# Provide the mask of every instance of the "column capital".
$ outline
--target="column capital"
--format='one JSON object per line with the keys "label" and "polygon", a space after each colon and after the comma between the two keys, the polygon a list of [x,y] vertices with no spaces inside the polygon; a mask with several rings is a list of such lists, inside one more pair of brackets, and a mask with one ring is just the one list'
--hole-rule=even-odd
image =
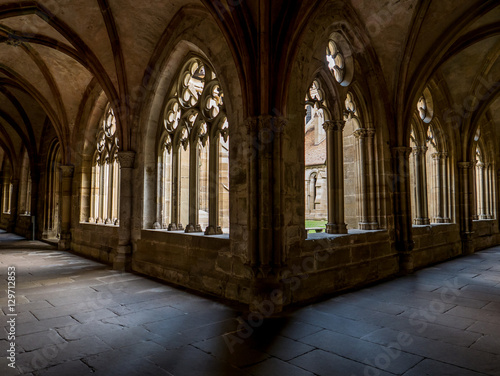
{"label": "column capital", "polygon": [[472,162],[458,162],[458,168],[464,170],[473,168],[472,167]]}
{"label": "column capital", "polygon": [[253,132],[257,132],[259,121],[260,120],[256,117],[249,117],[244,121],[244,125],[246,129],[248,134],[252,133]]}
{"label": "column capital", "polygon": [[376,132],[377,131],[373,128],[366,128],[367,136],[371,138],[373,138],[375,136]]}
{"label": "column capital", "polygon": [[368,130],[364,128],[357,128],[353,133],[353,134],[357,139],[364,138],[368,137]]}
{"label": "column capital", "polygon": [[136,154],[134,151],[120,151],[116,154],[118,154],[118,158],[120,165],[120,169],[127,168],[133,168]]}
{"label": "column capital", "polygon": [[329,131],[330,130],[336,132],[342,132],[344,128],[345,124],[345,122],[343,121],[335,121],[329,120],[331,121],[325,121],[323,125],[323,129],[324,127],[325,131]]}
{"label": "column capital", "polygon": [[428,150],[428,147],[426,146],[416,146],[412,148],[414,154],[417,155],[421,155],[425,154]]}
{"label": "column capital", "polygon": [[270,130],[277,133],[282,131],[286,126],[288,124],[288,120],[282,116],[262,115],[258,117],[258,119],[259,129],[263,129]]}
{"label": "column capital", "polygon": [[446,159],[447,155],[447,153],[441,152],[436,152],[431,154],[432,159],[437,160],[442,160]]}
{"label": "column capital", "polygon": [[477,162],[476,166],[480,169],[481,169],[481,170],[485,168],[486,164],[485,166],[485,163],[481,162]]}
{"label": "column capital", "polygon": [[72,165],[59,165],[62,175],[63,178],[72,178],[74,174],[74,166]]}
{"label": "column capital", "polygon": [[412,148],[410,147],[403,146],[399,146],[397,147],[392,147],[391,150],[393,157],[400,158],[398,157],[403,157],[407,159],[408,159],[412,151]]}

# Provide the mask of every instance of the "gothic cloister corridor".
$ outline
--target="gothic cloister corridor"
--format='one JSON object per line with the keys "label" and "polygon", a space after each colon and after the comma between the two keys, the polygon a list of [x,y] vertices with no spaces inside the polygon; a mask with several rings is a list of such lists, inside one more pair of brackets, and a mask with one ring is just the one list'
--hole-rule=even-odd
{"label": "gothic cloister corridor", "polygon": [[[268,303],[248,316],[245,307],[199,295],[134,274],[116,271],[107,266],[52,247],[44,243],[1,232],[0,237],[0,267],[16,266],[17,315],[16,320],[17,371],[9,369],[4,355],[0,360],[1,375],[107,375],[240,376],[245,375],[268,376],[398,375],[411,376],[436,375],[472,376],[500,375],[500,247],[495,247],[426,268],[409,275],[337,296],[305,307],[292,307],[280,313],[273,313]],[[6,291],[1,289],[3,331],[0,342],[4,353],[7,332],[5,299]]]}

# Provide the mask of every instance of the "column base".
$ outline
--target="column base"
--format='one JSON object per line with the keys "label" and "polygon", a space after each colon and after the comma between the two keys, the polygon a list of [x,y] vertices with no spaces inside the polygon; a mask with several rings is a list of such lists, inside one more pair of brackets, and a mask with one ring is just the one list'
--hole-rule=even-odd
{"label": "column base", "polygon": [[168,231],[180,231],[184,230],[184,227],[180,224],[179,224],[172,223],[168,225]]}
{"label": "column base", "polygon": [[371,224],[367,222],[359,222],[358,226],[360,230],[371,230]]}
{"label": "column base", "polygon": [[195,225],[191,224],[188,224],[185,229],[185,233],[192,233],[199,232],[203,232],[200,225],[199,224]]}
{"label": "column base", "polygon": [[414,221],[414,225],[429,225],[430,223],[430,222],[429,218],[415,218]]}
{"label": "column base", "polygon": [[377,230],[378,228],[378,223],[376,222],[360,222],[359,225],[359,229],[362,230]]}
{"label": "column base", "polygon": [[69,233],[61,233],[60,236],[60,238],[57,244],[58,244],[58,250],[65,251],[70,250],[71,248],[71,234]]}
{"label": "column base", "polygon": [[218,235],[223,234],[223,232],[220,226],[213,226],[211,225],[207,227],[204,233],[206,235]]}
{"label": "column base", "polygon": [[405,242],[395,245],[399,252],[399,258],[400,274],[409,274],[413,272],[415,267],[414,262],[414,257],[412,251],[414,248],[414,241]]}
{"label": "column base", "polygon": [[465,255],[469,255],[474,253],[475,251],[473,236],[474,232],[467,232],[461,234],[462,246],[462,254]]}
{"label": "column base", "polygon": [[345,223],[337,224],[328,223],[326,226],[326,230],[325,232],[329,234],[346,234],[348,233],[347,229],[347,225]]}
{"label": "column base", "polygon": [[439,217],[434,217],[432,222],[435,223],[440,223],[438,224],[446,223],[445,220],[445,218]]}
{"label": "column base", "polygon": [[479,216],[480,221],[481,220],[484,220],[489,219],[487,215],[482,214],[482,215]]}
{"label": "column base", "polygon": [[123,271],[127,271],[131,270],[131,260],[132,262],[131,253],[131,247],[132,246],[129,245],[125,246],[118,246],[118,249],[114,256],[113,263],[113,268],[114,270]]}

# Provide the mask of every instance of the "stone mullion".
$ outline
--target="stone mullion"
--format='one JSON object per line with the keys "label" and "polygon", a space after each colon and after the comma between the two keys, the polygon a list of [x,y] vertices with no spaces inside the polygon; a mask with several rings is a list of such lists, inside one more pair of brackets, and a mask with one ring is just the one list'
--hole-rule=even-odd
{"label": "stone mullion", "polygon": [[496,182],[497,177],[495,172],[496,168],[494,162],[493,164],[492,162],[490,171],[491,187],[491,217],[492,219],[496,219],[498,218],[497,213],[497,180]]}
{"label": "stone mullion", "polygon": [[131,259],[131,232],[132,228],[133,176],[133,169],[135,157],[135,152],[129,151],[120,151],[118,154],[120,170],[120,189],[119,187],[120,200],[119,211],[120,225],[118,229],[118,246],[114,255],[113,264],[113,268],[119,270],[125,270],[130,269]]}
{"label": "stone mullion", "polygon": [[487,213],[488,219],[492,219],[493,217],[493,198],[494,194],[493,181],[493,166],[490,162],[490,164],[488,164],[487,173],[488,188],[487,205]]}
{"label": "stone mullion", "polygon": [[375,129],[367,129],[367,149],[368,179],[368,197],[367,197],[369,204],[369,215],[370,229],[374,230],[378,228],[378,223],[376,215],[377,213],[377,198],[376,194],[375,171],[375,149],[374,145],[375,133]]}
{"label": "stone mullion", "polygon": [[477,220],[478,218],[478,191],[477,187],[478,183],[477,175],[477,162],[473,163],[472,173],[473,181],[472,179],[473,196],[472,198],[473,202],[473,220]]}
{"label": "stone mullion", "polygon": [[363,230],[368,230],[371,228],[368,217],[368,197],[367,176],[366,144],[367,133],[366,129],[359,128],[355,131],[354,135],[357,141],[356,147],[357,155],[358,176],[359,188],[358,195],[359,211],[359,228]]}
{"label": "stone mullion", "polygon": [[427,225],[431,222],[428,217],[427,200],[426,177],[425,154],[427,150],[427,147],[418,147],[414,148],[415,171],[416,191],[415,196],[416,204],[415,206],[417,211],[415,221],[415,225]]}
{"label": "stone mullion", "polygon": [[106,224],[112,224],[112,220],[113,216],[112,216],[114,201],[113,189],[114,181],[114,163],[111,161],[109,161],[108,166],[108,196],[107,215]]}
{"label": "stone mullion", "polygon": [[9,232],[14,232],[17,220],[18,207],[18,203],[19,179],[11,179],[10,185],[11,183],[12,187],[12,193],[10,199],[10,217],[8,229]]}
{"label": "stone mullion", "polygon": [[156,210],[156,220],[153,226],[156,229],[162,229],[167,214],[165,212],[165,203],[164,205],[166,199],[165,194],[166,170],[167,167],[166,162],[166,157],[167,150],[164,148],[162,148],[157,158],[157,195]]}
{"label": "stone mullion", "polygon": [[61,175],[61,189],[60,198],[61,196],[60,208],[61,218],[60,216],[61,228],[60,239],[57,247],[61,250],[66,250],[70,249],[71,235],[71,215],[72,187],[74,172],[74,166],[70,165],[60,165]]}
{"label": "stone mullion", "polygon": [[449,192],[449,185],[448,183],[449,179],[448,164],[449,163],[448,159],[448,155],[445,151],[441,160],[441,166],[443,186],[442,185],[443,208],[443,216],[444,214],[443,223],[451,223]]}
{"label": "stone mullion", "polygon": [[2,200],[3,204],[2,207],[2,211],[5,213],[11,210],[8,208],[8,204],[9,200],[8,199],[10,183],[10,180],[4,177],[3,179],[3,183]]}
{"label": "stone mullion", "polygon": [[215,137],[211,138],[209,144],[209,218],[209,222],[208,226],[205,230],[205,235],[209,235],[222,234],[222,230],[219,224],[219,184],[219,161],[220,137],[219,133],[216,133]]}
{"label": "stone mullion", "polygon": [[199,224],[199,214],[198,210],[199,206],[199,169],[198,142],[200,141],[196,141],[189,147],[189,224],[185,228],[185,233],[202,232],[201,228]]}
{"label": "stone mullion", "polygon": [[342,121],[326,121],[323,126],[327,134],[327,157],[328,201],[328,222],[326,228],[326,232],[332,234],[340,234],[347,233],[347,227],[344,221],[344,204],[343,159],[343,130],[345,123]]}
{"label": "stone mullion", "polygon": [[105,165],[102,161],[98,164],[99,172],[99,200],[97,218],[97,223],[103,223],[104,219],[103,217],[104,199],[104,191],[105,187],[104,183],[105,179]]}
{"label": "stone mullion", "polygon": [[485,219],[491,219],[491,211],[490,204],[491,192],[490,179],[490,175],[489,173],[490,167],[489,163],[485,165],[484,173],[485,195],[484,199],[485,203],[485,209],[484,216],[485,214]]}
{"label": "stone mullion", "polygon": [[475,181],[473,172],[475,169],[472,162],[458,162],[459,174],[459,195],[460,225],[463,248],[463,254],[469,254],[474,252],[473,241],[473,225],[474,189]]}
{"label": "stone mullion", "polygon": [[478,178],[479,208],[479,219],[485,219],[487,218],[485,210],[486,210],[486,195],[485,172],[485,167],[484,163],[480,162],[477,165],[478,174]]}
{"label": "stone mullion", "polygon": [[413,159],[414,185],[415,213],[414,218],[415,216],[414,223],[419,224],[418,222],[422,216],[421,209],[421,197],[419,193],[419,188],[421,185],[420,178],[421,180],[420,169],[420,159],[418,154],[418,150],[415,146],[413,149]]}
{"label": "stone mullion", "polygon": [[432,222],[439,223],[443,223],[445,215],[444,214],[444,197],[443,170],[442,168],[444,156],[443,153],[437,153],[432,154],[433,166],[434,189],[433,196],[435,215]]}
{"label": "stone mullion", "polygon": [[183,228],[179,221],[179,210],[180,202],[179,198],[180,186],[180,147],[183,147],[179,145],[179,146],[173,149],[172,154],[172,167],[171,165],[172,171],[171,181],[172,185],[171,208],[171,222],[168,227],[168,231],[182,230]]}
{"label": "stone mullion", "polygon": [[396,247],[400,255],[400,267],[403,272],[412,272],[414,265],[412,251],[414,247],[414,243],[412,239],[411,201],[410,196],[410,188],[409,159],[412,149],[409,147],[392,147],[393,161],[394,165],[393,169],[394,173],[394,198],[396,234]]}

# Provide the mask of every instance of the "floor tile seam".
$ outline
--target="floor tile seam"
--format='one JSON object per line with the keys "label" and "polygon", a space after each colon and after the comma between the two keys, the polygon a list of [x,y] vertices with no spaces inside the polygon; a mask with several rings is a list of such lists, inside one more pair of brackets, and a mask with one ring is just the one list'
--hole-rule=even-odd
{"label": "floor tile seam", "polygon": [[[435,358],[431,358],[427,356],[417,353],[410,351],[411,347],[411,344],[406,352],[420,357],[425,357],[438,362],[444,363],[455,366],[461,368],[467,369],[478,373],[482,373],[479,371],[477,371],[473,369],[469,369],[452,363],[447,362],[441,359]],[[427,338],[412,334],[412,337],[417,337],[422,340],[426,340],[434,342],[437,344],[442,344],[443,342],[435,339]],[[476,352],[480,352],[488,354],[487,352],[481,351],[467,347],[454,344],[447,343],[445,344],[449,345],[462,348],[464,350],[468,349],[473,351]],[[382,346],[386,346],[384,345],[379,344],[381,343],[371,341],[368,339],[364,340]],[[492,354],[497,356],[500,361],[500,354]]]}
{"label": "floor tile seam", "polygon": [[[427,320],[413,319],[421,323],[430,324],[439,326],[445,329],[453,329],[459,331],[463,331],[467,329],[462,329],[451,326],[445,325],[440,323],[428,321]],[[362,323],[377,326],[381,325],[373,321],[369,321],[369,318],[355,319],[351,317],[343,316],[338,316],[344,319],[349,318],[350,320],[357,321]],[[396,315],[392,315],[393,316],[406,319],[411,320],[411,317],[401,316],[401,314]],[[386,326],[382,326],[379,328],[385,328],[389,329],[398,330],[391,327]],[[453,316],[461,318],[465,318],[471,320],[470,318],[453,315]],[[390,316],[391,314],[380,312]],[[443,315],[445,313],[439,313],[439,315]],[[333,314],[328,314],[337,316],[339,315]],[[327,330],[330,328],[322,328]],[[324,313],[326,312],[320,311],[318,311]],[[408,307],[411,308],[416,308],[414,307]],[[453,307],[449,309],[456,308]],[[471,324],[472,325],[475,323]]]}
{"label": "floor tile seam", "polygon": [[[373,364],[365,363],[364,361],[360,361],[356,359],[350,358],[347,356],[342,355],[332,351],[321,348],[316,347],[314,350],[310,351],[311,352],[317,350],[318,350],[332,354],[340,358],[359,364],[360,365],[367,366],[390,374],[397,375],[392,372],[388,371],[385,369],[380,368]],[[416,355],[414,354],[408,354],[411,355]],[[381,346],[383,345],[378,345]]]}

